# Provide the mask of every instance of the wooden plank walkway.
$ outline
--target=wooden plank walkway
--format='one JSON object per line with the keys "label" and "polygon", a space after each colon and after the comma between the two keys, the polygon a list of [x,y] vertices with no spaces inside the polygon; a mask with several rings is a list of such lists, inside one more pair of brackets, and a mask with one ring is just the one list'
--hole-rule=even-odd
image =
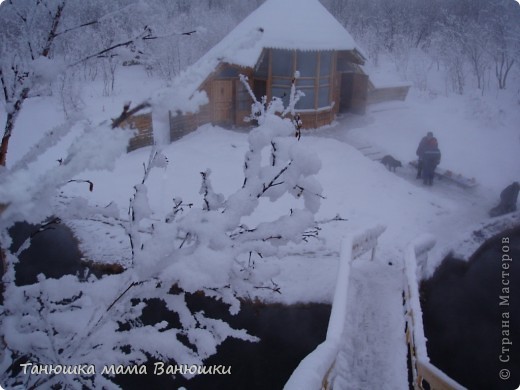
{"label": "wooden plank walkway", "polygon": [[404,330],[405,326],[402,302],[403,274],[402,267],[379,262],[375,261],[356,261],[352,262],[351,279],[348,295],[347,318],[342,339],[343,342],[331,375],[332,388],[344,390],[373,389],[391,390],[408,388],[407,350]]}

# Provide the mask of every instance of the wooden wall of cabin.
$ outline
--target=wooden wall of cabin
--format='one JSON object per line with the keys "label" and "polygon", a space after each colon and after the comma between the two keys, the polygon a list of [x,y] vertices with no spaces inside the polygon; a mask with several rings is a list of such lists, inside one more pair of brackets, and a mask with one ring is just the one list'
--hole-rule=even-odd
{"label": "wooden wall of cabin", "polygon": [[365,74],[349,72],[343,72],[341,75],[340,98],[340,103],[339,108],[340,112],[352,112],[358,114],[364,114],[366,110],[368,89],[368,76]]}
{"label": "wooden wall of cabin", "polygon": [[251,98],[243,85],[238,78],[238,74],[243,74],[252,79],[252,70],[221,64],[203,84],[200,89],[206,93],[208,97],[209,103],[199,108],[199,112],[192,114],[170,113],[170,143],[195,130],[202,125],[209,123],[228,127],[237,126],[248,126],[248,122],[244,122],[244,118],[250,115],[251,105]]}
{"label": "wooden wall of cabin", "polygon": [[[245,127],[250,126],[249,122],[244,119],[251,115],[251,106],[253,102],[251,97],[248,92],[246,88],[240,80],[235,80],[235,104],[236,102],[235,111],[235,125],[239,127]],[[249,82],[251,88],[253,87],[252,82]],[[252,80],[252,75],[248,79]]]}
{"label": "wooden wall of cabin", "polygon": [[408,84],[403,86],[399,86],[379,88],[374,88],[368,92],[367,104],[371,104],[378,103],[388,101],[398,100],[403,101],[406,99],[410,86]]}
{"label": "wooden wall of cabin", "polygon": [[323,110],[321,111],[303,112],[299,112],[300,118],[302,122],[304,129],[313,129],[330,124],[335,118],[335,114],[333,110]]}
{"label": "wooden wall of cabin", "polygon": [[175,141],[192,132],[202,125],[211,122],[211,114],[209,105],[204,106],[199,108],[197,113],[169,113],[170,131],[170,142]]}
{"label": "wooden wall of cabin", "polygon": [[359,61],[351,51],[342,51],[337,53],[336,69],[336,73],[338,85],[338,108],[339,112],[351,112],[359,114],[364,114],[366,110],[368,89],[368,76],[362,70],[360,66]]}
{"label": "wooden wall of cabin", "polygon": [[127,151],[131,151],[136,149],[154,144],[152,113],[145,113],[145,114],[135,115],[130,117],[121,124],[121,127],[127,127],[134,130],[137,130],[137,134],[130,139]]}
{"label": "wooden wall of cabin", "polygon": [[224,126],[248,126],[248,123],[244,121],[244,118],[250,115],[251,105],[252,101],[245,87],[239,79],[239,74],[246,75],[252,88],[253,70],[249,68],[243,68],[222,64],[212,75],[206,83],[206,90],[208,94],[211,113],[211,123]]}

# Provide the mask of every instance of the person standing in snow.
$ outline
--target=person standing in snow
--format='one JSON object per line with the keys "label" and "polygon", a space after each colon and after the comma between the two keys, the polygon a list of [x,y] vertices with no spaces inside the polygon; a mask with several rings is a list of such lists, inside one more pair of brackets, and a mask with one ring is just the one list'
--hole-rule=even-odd
{"label": "person standing in snow", "polygon": [[428,143],[431,139],[435,139],[432,132],[430,131],[421,140],[416,151],[416,154],[418,157],[417,174],[416,179],[418,179],[422,178],[423,162],[423,156],[428,144]]}
{"label": "person standing in snow", "polygon": [[436,138],[432,135],[427,141],[422,152],[422,173],[423,183],[430,186],[432,185],[436,167],[440,162],[441,157],[441,153],[438,147],[438,143]]}

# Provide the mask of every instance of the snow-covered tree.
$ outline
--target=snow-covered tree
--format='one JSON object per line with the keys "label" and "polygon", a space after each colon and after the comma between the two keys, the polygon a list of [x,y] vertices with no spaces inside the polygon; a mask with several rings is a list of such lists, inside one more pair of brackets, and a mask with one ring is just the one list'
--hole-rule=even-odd
{"label": "snow-covered tree", "polygon": [[[321,188],[314,176],[320,168],[320,160],[296,140],[294,123],[275,114],[288,115],[293,109],[299,94],[292,88],[291,107],[285,108],[277,98],[265,107],[257,102],[253,104],[254,117],[260,125],[249,134],[249,148],[244,159],[244,178],[242,186],[229,196],[214,193],[210,170],[202,172],[202,207],[188,206],[182,199],[174,198],[171,211],[166,215],[154,215],[148,201],[147,178],[153,169],[162,169],[168,162],[160,150],[152,148],[142,179],[135,185],[126,216],[121,216],[117,208],[91,206],[82,198],[69,199],[57,209],[53,201],[60,189],[85,169],[98,169],[111,166],[116,156],[124,151],[129,133],[114,126],[121,121],[89,128],[71,145],[68,155],[59,166],[45,173],[38,182],[25,180],[31,176],[31,165],[40,152],[59,140],[70,124],[54,129],[46,144],[34,149],[15,166],[0,173],[7,186],[0,189],[0,202],[9,206],[1,213],[2,246],[9,247],[8,227],[18,220],[41,221],[51,213],[66,218],[86,218],[96,215],[107,223],[123,226],[131,244],[131,263],[122,273],[98,278],[91,275],[69,275],[56,280],[40,276],[36,284],[19,286],[15,282],[15,267],[19,256],[30,244],[30,239],[15,253],[7,253],[7,270],[3,278],[5,291],[0,324],[4,346],[0,361],[1,382],[7,386],[46,387],[57,385],[72,388],[113,386],[110,378],[116,371],[102,372],[106,366],[133,367],[144,365],[149,359],[200,367],[208,357],[216,353],[218,345],[231,336],[250,342],[257,339],[245,331],[233,329],[221,319],[208,317],[204,312],[192,312],[187,302],[187,294],[199,293],[227,304],[231,313],[236,314],[240,308],[240,298],[253,288],[274,288],[269,275],[258,274],[251,266],[251,256],[274,257],[281,246],[290,242],[301,242],[309,228],[314,226],[314,215],[320,206]],[[295,199],[287,214],[248,227],[243,220],[253,215],[261,203],[278,201],[287,194]],[[178,319],[175,323],[163,321],[150,323],[143,318],[143,311],[151,301],[158,302]],[[46,365],[74,370],[74,374],[53,371],[50,375],[12,375],[21,367],[27,374]],[[133,111],[126,107],[124,115]]]}
{"label": "snow-covered tree", "polygon": [[7,1],[2,4],[0,36],[0,85],[6,113],[6,119],[0,149],[0,166],[5,166],[9,142],[15,127],[16,120],[26,99],[41,93],[41,88],[54,82],[57,77],[65,68],[64,57],[55,55],[55,42],[70,32],[96,24],[97,20],[73,26],[64,27],[63,23],[64,15],[72,6],[62,0],[44,0],[42,1],[27,1],[21,2]]}
{"label": "snow-covered tree", "polygon": [[38,2],[35,6],[27,2],[19,2],[9,1],[2,5],[1,20],[3,27],[0,31],[0,85],[7,115],[5,126],[0,147],[0,166],[5,166],[9,141],[13,131],[16,120],[24,102],[29,96],[30,91],[34,88],[37,81],[49,81],[60,71],[55,62],[50,66],[51,51],[54,41],[58,34],[65,2],[61,1]]}
{"label": "snow-covered tree", "polygon": [[[126,62],[141,58],[142,62],[146,64],[146,43],[155,40],[167,38],[169,36],[158,36],[154,30],[154,9],[141,2],[129,3],[124,1],[102,2],[95,0],[80,2],[67,2],[63,0],[38,0],[18,1],[10,0],[1,4],[0,21],[0,80],[1,96],[6,114],[6,119],[0,147],[0,166],[5,166],[10,138],[15,128],[16,120],[27,98],[41,94],[46,87],[52,91],[56,80],[60,77],[62,93],[71,87],[64,84],[74,82],[70,75],[76,74],[74,68],[86,65],[90,73],[102,75],[105,82],[105,94],[110,94],[114,88],[116,68]],[[187,36],[182,30],[178,35]],[[146,24],[146,19],[152,23]]]}
{"label": "snow-covered tree", "polygon": [[421,81],[419,87],[423,89],[429,66],[423,68],[424,75],[419,75],[420,65],[412,63],[408,68],[410,54],[415,55],[421,49],[420,62],[424,61],[423,54],[430,57],[429,63],[439,64],[438,70],[445,74],[446,90],[461,94],[468,89],[470,78],[474,76],[476,88],[483,89],[484,77],[488,78],[490,69],[497,80],[497,89],[504,89],[508,78],[514,72],[518,70],[520,35],[518,28],[520,8],[514,0],[439,0],[434,2],[426,0],[401,0],[397,1],[375,0],[350,0],[341,4],[333,0],[323,1],[329,8],[345,25],[361,45],[374,65],[378,66],[381,56],[387,56],[395,62],[397,69],[405,79]]}

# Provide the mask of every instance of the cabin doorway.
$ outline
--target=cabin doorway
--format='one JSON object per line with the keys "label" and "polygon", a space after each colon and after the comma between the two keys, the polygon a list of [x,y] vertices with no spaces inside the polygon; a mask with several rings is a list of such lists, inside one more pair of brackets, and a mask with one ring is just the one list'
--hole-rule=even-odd
{"label": "cabin doorway", "polygon": [[233,90],[234,84],[233,80],[212,80],[212,88],[211,92],[213,105],[213,123],[221,125],[231,125],[234,123],[233,106]]}
{"label": "cabin doorway", "polygon": [[340,112],[352,112],[358,114],[364,114],[366,110],[368,86],[368,76],[365,74],[350,72],[341,73],[340,108]]}

